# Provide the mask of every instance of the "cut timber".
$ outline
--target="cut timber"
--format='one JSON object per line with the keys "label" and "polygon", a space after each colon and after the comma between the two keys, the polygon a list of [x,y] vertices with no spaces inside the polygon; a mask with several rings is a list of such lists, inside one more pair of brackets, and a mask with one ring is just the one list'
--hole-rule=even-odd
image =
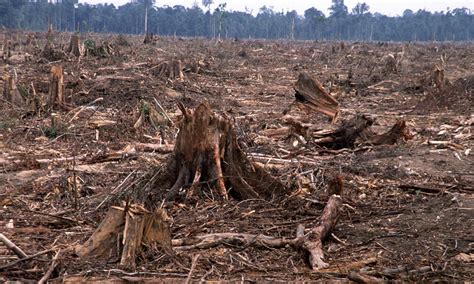
{"label": "cut timber", "polygon": [[180,60],[175,60],[171,61],[167,61],[163,62],[156,66],[152,68],[151,67],[152,74],[156,75],[154,76],[164,77],[172,80],[176,79],[183,80],[184,76],[182,70],[183,70],[182,63]]}
{"label": "cut timber", "polygon": [[339,111],[339,103],[325,90],[320,82],[315,78],[306,72],[302,72],[299,76],[294,88],[296,92],[295,95],[295,102],[302,104],[311,110],[319,112],[324,114],[330,117],[334,121],[336,118]]}
{"label": "cut timber", "polygon": [[193,113],[185,109],[183,105],[179,105],[183,115],[173,154],[169,158],[166,171],[155,182],[156,187],[163,188],[170,188],[166,199],[171,200],[176,198],[181,189],[189,189],[188,196],[190,196],[197,187],[208,188],[223,200],[228,199],[228,192],[237,199],[262,198],[270,198],[274,195],[281,195],[288,192],[281,182],[270,176],[264,169],[248,160],[238,144],[236,134],[231,120],[227,117],[213,114],[208,104],[204,103],[198,106]]}
{"label": "cut timber", "polygon": [[53,65],[51,71],[50,82],[48,100],[49,98],[48,105],[52,109],[56,104],[64,106],[65,104],[64,80],[63,74],[63,70],[61,65]]}
{"label": "cut timber", "polygon": [[103,260],[120,259],[120,265],[126,269],[134,269],[136,266],[136,255],[145,247],[152,249],[161,249],[167,254],[171,255],[172,253],[169,217],[163,209],[159,208],[152,213],[136,203],[125,208],[111,207],[105,218],[90,238],[82,245],[77,246],[75,250],[77,255],[83,258],[94,258]]}
{"label": "cut timber", "polygon": [[72,35],[70,39],[70,42],[67,50],[65,51],[72,54],[76,56],[76,57],[80,57],[81,56],[80,43],[79,36],[77,35]]}

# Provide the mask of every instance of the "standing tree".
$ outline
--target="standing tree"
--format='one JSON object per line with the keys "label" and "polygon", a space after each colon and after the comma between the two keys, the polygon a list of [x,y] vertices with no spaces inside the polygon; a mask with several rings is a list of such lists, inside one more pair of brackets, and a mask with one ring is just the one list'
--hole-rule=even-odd
{"label": "standing tree", "polygon": [[212,22],[211,7],[212,3],[213,5],[213,0],[202,0],[202,4],[208,9],[209,21],[209,36],[213,35],[212,34]]}

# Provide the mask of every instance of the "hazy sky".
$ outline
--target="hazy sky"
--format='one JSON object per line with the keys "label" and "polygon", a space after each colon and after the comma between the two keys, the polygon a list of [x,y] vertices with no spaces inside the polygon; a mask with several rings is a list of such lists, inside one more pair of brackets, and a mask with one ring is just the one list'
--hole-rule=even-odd
{"label": "hazy sky", "polygon": [[[359,2],[365,2],[371,7],[370,12],[379,12],[386,15],[401,15],[405,9],[411,9],[415,12],[420,9],[425,9],[431,11],[437,11],[444,10],[448,7],[452,9],[454,8],[465,7],[474,10],[474,0],[346,0],[345,3],[349,8],[349,12]],[[331,5],[331,0],[214,0],[214,8],[220,3],[227,3],[228,10],[239,10],[244,11],[246,7],[254,13],[258,12],[259,8],[265,5],[270,7],[271,6],[277,11],[296,10],[301,16],[309,7],[314,7],[328,14],[327,8]],[[157,0],[157,6],[170,5],[168,6],[181,5],[189,7],[196,2],[201,5],[201,0]],[[102,3],[112,3],[116,5],[121,5],[130,2],[130,0],[79,0],[79,2],[85,2],[93,4]]]}

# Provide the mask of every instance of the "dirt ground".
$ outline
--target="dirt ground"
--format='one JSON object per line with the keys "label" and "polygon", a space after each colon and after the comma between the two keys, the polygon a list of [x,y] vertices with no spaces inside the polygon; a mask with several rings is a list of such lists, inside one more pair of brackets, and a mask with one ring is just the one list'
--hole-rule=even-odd
{"label": "dirt ground", "polygon": [[[18,88],[32,91],[31,82],[38,96],[48,93],[51,66],[59,63],[63,65],[68,108],[33,113],[26,105],[14,106],[2,97],[0,119],[0,232],[30,255],[43,252],[40,256],[10,266],[18,257],[0,243],[0,280],[37,281],[46,273],[56,252],[60,251],[49,280],[57,282],[88,281],[106,279],[118,281],[183,281],[191,275],[192,280],[275,281],[347,280],[351,271],[373,276],[381,280],[434,281],[464,281],[474,279],[474,180],[473,137],[474,43],[425,43],[303,42],[248,40],[218,41],[204,39],[160,38],[145,46],[141,37],[109,35],[81,35],[81,40],[92,39],[110,47],[107,53],[77,57],[59,52],[54,59],[42,53],[46,34],[4,31],[0,35],[13,43],[10,57],[2,60],[0,92],[4,94],[6,74],[15,74]],[[183,239],[204,234],[233,232],[294,238],[299,223],[310,229],[317,223],[328,197],[327,186],[332,176],[339,174],[344,178],[343,210],[336,227],[324,244],[328,269],[311,271],[304,253],[291,247],[269,248],[226,243],[207,249],[176,249],[174,256],[144,253],[138,257],[136,271],[124,271],[113,259],[108,263],[75,257],[73,248],[90,237],[110,207],[141,194],[142,181],[161,168],[168,154],[139,147],[150,144],[174,145],[180,113],[177,102],[191,109],[206,100],[214,111],[234,118],[240,144],[250,159],[265,165],[268,171],[293,190],[291,196],[273,200],[241,200],[217,201],[206,190],[193,202],[175,203],[167,208],[172,220],[172,238]],[[332,130],[359,113],[376,119],[371,130],[381,134],[400,119],[405,120],[413,139],[393,145],[368,145],[361,142],[351,149],[326,150],[313,143],[314,137],[266,137],[265,130],[287,126],[289,117],[321,130]],[[301,71],[307,71],[321,82],[340,103],[341,112],[335,124],[319,113],[307,113],[296,107],[282,114],[294,100],[293,86]],[[143,101],[155,104],[156,99],[173,122],[135,127]],[[182,60],[184,79],[167,78],[154,73],[159,62]],[[55,34],[53,40],[58,51],[66,49],[70,34]],[[437,65],[444,73],[443,88],[437,87],[432,75]],[[199,254],[192,270],[192,259]]]}

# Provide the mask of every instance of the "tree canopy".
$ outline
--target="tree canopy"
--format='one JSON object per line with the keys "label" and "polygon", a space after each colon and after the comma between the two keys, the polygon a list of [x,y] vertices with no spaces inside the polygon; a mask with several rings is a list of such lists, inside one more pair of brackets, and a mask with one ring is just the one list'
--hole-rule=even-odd
{"label": "tree canopy", "polygon": [[98,4],[94,5],[81,3],[75,0],[0,0],[0,26],[33,30],[46,30],[51,23],[57,31],[106,32],[136,34],[144,33],[145,10],[147,13],[148,31],[160,35],[195,36],[218,36],[232,38],[259,38],[278,39],[287,38],[307,40],[365,40],[388,41],[433,41],[474,40],[474,15],[471,10],[462,7],[433,13],[425,10],[413,11],[408,9],[400,16],[390,17],[370,12],[370,7],[364,2],[358,3],[350,10],[342,0],[334,0],[329,8],[330,14],[326,15],[320,10],[313,7],[306,10],[302,16],[293,11],[276,11],[271,7],[263,6],[256,15],[246,12],[228,10],[223,4],[211,10],[212,0],[201,0],[202,8],[196,3],[191,9],[180,5],[157,7],[155,0],[133,0],[126,4],[118,7],[111,4]]}

